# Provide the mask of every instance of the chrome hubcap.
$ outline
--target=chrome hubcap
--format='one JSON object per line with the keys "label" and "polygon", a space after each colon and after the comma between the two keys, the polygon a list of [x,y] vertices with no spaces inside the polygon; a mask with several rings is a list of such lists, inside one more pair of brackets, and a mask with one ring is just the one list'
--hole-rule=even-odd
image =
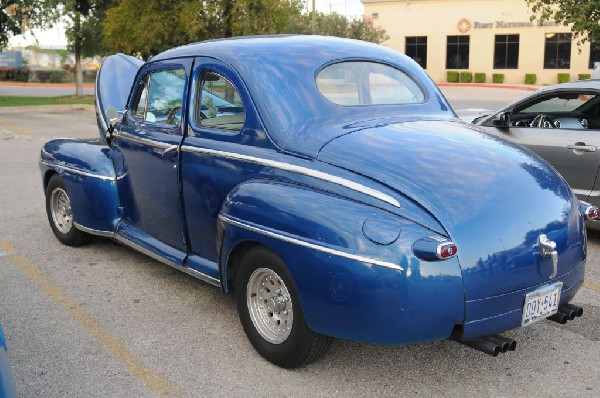
{"label": "chrome hubcap", "polygon": [[250,317],[256,329],[263,338],[273,344],[282,344],[289,336],[291,331],[293,320],[293,312],[291,298],[287,288],[280,277],[273,270],[266,268],[259,268],[253,272],[249,279],[247,286],[247,304],[249,311]]}
{"label": "chrome hubcap", "polygon": [[57,188],[51,193],[50,204],[50,208],[53,221],[56,227],[61,233],[66,234],[73,228],[73,219],[72,210],[70,204],[70,200],[65,190],[61,188]]}

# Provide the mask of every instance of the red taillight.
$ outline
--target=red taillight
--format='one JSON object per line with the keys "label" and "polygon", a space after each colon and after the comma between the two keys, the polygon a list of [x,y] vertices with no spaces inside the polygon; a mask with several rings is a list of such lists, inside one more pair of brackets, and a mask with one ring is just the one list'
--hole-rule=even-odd
{"label": "red taillight", "polygon": [[585,215],[586,219],[593,219],[598,218],[599,214],[600,215],[598,207],[594,206],[588,206],[585,210]]}
{"label": "red taillight", "polygon": [[440,259],[447,259],[452,257],[456,255],[458,251],[456,244],[452,242],[445,242],[437,246],[437,257]]}

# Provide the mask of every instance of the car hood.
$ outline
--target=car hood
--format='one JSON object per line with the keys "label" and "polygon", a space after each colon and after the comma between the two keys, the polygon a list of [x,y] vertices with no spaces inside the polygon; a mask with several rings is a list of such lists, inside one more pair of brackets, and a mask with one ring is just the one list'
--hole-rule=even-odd
{"label": "car hood", "polygon": [[[489,268],[499,276],[509,271],[509,264],[503,261],[493,262],[498,256],[524,262],[532,255],[540,234],[545,234],[557,242],[561,256],[571,264],[580,264],[584,257],[582,224],[577,201],[565,181],[544,161],[529,151],[503,140],[486,134],[477,128],[458,121],[415,121],[402,123],[366,125],[361,129],[336,138],[321,148],[318,160],[345,168],[378,181],[413,199],[437,218],[457,245],[468,298],[474,298],[503,293],[519,285],[525,287],[535,281],[548,281],[548,276],[544,268],[531,262],[523,266],[521,281],[512,281],[509,274],[495,282],[493,286],[485,286],[482,269],[490,262]],[[559,271],[567,272],[567,261],[559,262]],[[468,283],[469,278],[478,280]]]}
{"label": "car hood", "polygon": [[105,111],[110,107],[116,108],[119,111],[124,111],[132,85],[139,69],[145,63],[134,57],[119,53],[106,58],[101,67],[98,73],[96,85],[96,111],[98,124],[102,138],[104,138],[109,121]]}

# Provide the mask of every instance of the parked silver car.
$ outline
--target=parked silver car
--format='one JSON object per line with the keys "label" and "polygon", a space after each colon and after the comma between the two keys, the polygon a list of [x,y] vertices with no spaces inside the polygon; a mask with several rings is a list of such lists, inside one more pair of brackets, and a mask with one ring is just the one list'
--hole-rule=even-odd
{"label": "parked silver car", "polygon": [[[525,146],[552,164],[571,186],[579,199],[600,206],[600,180],[597,175],[600,165],[600,80],[586,80],[545,87],[491,114],[481,116],[473,120],[473,124],[479,125],[493,134]],[[600,224],[597,220],[588,224],[591,228],[600,229]]]}

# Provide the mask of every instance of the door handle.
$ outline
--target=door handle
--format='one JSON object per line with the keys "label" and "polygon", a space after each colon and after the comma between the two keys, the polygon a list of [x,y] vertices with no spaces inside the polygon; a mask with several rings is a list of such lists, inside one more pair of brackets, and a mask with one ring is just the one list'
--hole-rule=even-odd
{"label": "door handle", "polygon": [[177,145],[172,145],[168,147],[161,152],[161,155],[164,156],[170,152],[175,151],[179,148],[178,147]]}
{"label": "door handle", "polygon": [[567,148],[576,152],[595,152],[597,148],[596,146],[590,145],[580,144],[576,144],[574,145],[567,145]]}

